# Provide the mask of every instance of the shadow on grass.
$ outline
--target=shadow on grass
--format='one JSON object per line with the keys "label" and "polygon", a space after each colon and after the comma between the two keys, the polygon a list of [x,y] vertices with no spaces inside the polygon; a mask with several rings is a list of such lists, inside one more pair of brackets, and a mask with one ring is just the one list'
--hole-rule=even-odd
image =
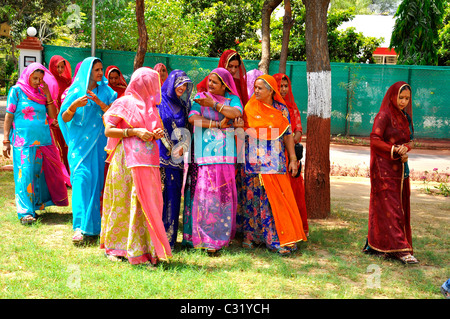
{"label": "shadow on grass", "polygon": [[72,222],[72,215],[71,213],[61,212],[46,212],[42,214],[39,214],[40,223],[46,225],[65,225]]}

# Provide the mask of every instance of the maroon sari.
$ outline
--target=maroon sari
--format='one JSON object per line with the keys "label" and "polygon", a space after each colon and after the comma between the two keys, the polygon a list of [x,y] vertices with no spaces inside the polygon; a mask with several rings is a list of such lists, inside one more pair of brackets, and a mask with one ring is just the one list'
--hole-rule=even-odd
{"label": "maroon sari", "polygon": [[[403,82],[397,82],[389,88],[384,98],[379,112],[375,117],[372,131],[370,135],[371,144],[370,169],[371,190],[370,197],[368,233],[368,246],[377,252],[396,255],[413,254],[410,220],[410,189],[409,178],[405,178],[405,164],[401,161],[400,156],[393,151],[394,145],[405,145],[410,149],[408,145],[411,134],[410,125],[405,112],[398,109],[397,104],[397,97],[402,87],[407,84]],[[406,110],[412,121],[411,99]]]}

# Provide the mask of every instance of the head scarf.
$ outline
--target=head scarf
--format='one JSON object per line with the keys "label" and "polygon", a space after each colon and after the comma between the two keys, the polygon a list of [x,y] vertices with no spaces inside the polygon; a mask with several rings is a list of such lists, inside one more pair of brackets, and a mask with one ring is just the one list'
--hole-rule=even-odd
{"label": "head scarf", "polygon": [[[282,112],[278,110],[271,105],[268,105],[256,99],[255,95],[253,95],[245,107],[244,112],[244,126],[246,129],[251,128],[255,128],[255,131],[247,130],[246,132],[251,135],[256,134],[252,137],[269,140],[274,140],[282,136],[286,130],[290,125],[289,120],[284,116]],[[262,79],[274,90],[275,94],[273,97],[274,100],[286,106],[286,103],[279,92],[276,80],[271,75],[260,75],[257,79]],[[278,129],[278,136],[272,136],[272,129],[276,128]]]}
{"label": "head scarf", "polygon": [[[162,99],[159,109],[164,108],[169,112],[173,114],[177,113],[182,110],[186,117],[190,110],[190,99],[193,88],[193,83],[183,70],[173,70],[169,75],[167,79],[164,83],[161,88]],[[186,83],[187,87],[183,94],[179,99],[176,94],[175,89],[182,85]]]}
{"label": "head scarf", "polygon": [[384,97],[380,108],[380,112],[384,112],[390,115],[392,126],[400,130],[410,130],[409,122],[405,114],[408,114],[411,120],[411,127],[414,132],[413,126],[412,101],[412,96],[406,108],[402,112],[398,108],[397,99],[400,93],[400,91],[403,87],[407,86],[412,94],[412,89],[408,83],[400,81],[393,84],[387,91]]}
{"label": "head scarf", "polygon": [[[49,65],[49,69],[50,71],[54,76],[58,83],[59,89],[59,98],[66,88],[70,86],[72,82],[72,72],[70,63],[64,58],[62,56],[58,55],[54,55],[50,60]],[[63,73],[60,75],[58,72],[57,67],[60,62],[64,62],[65,66]]]}
{"label": "head scarf", "polygon": [[[167,67],[162,63],[157,63],[154,67],[153,69],[159,73],[159,72],[163,67],[167,69],[166,70],[168,73]],[[160,80],[161,86],[162,86],[164,82],[161,78],[160,76]]]}
{"label": "head scarf", "polygon": [[[159,73],[146,67],[142,67],[134,71],[131,78],[124,95],[113,103],[103,117],[104,123],[108,123],[109,118],[113,116],[122,118],[131,128],[145,128],[151,132],[157,128],[162,128],[161,121],[156,106],[161,103],[161,91],[160,86]],[[108,143],[106,149],[110,151],[114,150],[120,139],[118,138],[108,138]]]}
{"label": "head scarf", "polygon": [[37,87],[39,88],[34,88],[30,85],[29,80],[31,74],[37,70],[41,70],[44,71],[44,76],[43,81],[48,85],[52,99],[57,100],[59,91],[58,84],[55,78],[49,70],[39,63],[35,62],[27,66],[23,71],[17,83],[17,84],[26,95],[30,99],[40,104],[47,104],[47,99],[44,93],[43,94],[42,86]]}
{"label": "head scarf", "polygon": [[72,81],[72,84],[76,76],[83,61],[81,61],[77,63],[73,76]]}
{"label": "head scarf", "polygon": [[258,69],[254,69],[247,72],[247,90],[249,99],[253,94],[254,90],[254,83],[255,81],[259,76],[264,74],[263,72]]}
{"label": "head scarf", "polygon": [[[248,99],[247,84],[247,75],[243,61],[239,54],[234,50],[226,50],[221,56],[219,60],[218,68],[222,68],[227,69],[228,64],[231,58],[236,55],[239,57],[240,63],[239,71],[237,71],[235,75],[231,77],[235,83],[236,91],[238,94],[236,95],[240,97],[243,107],[247,103]],[[197,92],[204,92],[208,90],[208,77],[207,77],[197,85]]]}
{"label": "head scarf", "polygon": [[[127,86],[127,84],[124,78],[122,73],[118,67],[114,65],[111,65],[106,68],[105,75],[108,80],[108,84],[113,90],[117,92],[118,96],[118,98],[122,96],[123,96],[124,93]],[[117,71],[119,74],[119,84],[113,87],[109,81],[109,79],[110,73],[113,71]]]}
{"label": "head scarf", "polygon": [[[286,78],[288,85],[289,90],[285,97],[284,96],[284,100],[289,111],[290,115],[291,126],[294,132],[298,127],[301,132],[301,120],[299,116],[294,116],[294,113],[296,109],[298,113],[298,109],[292,92],[292,87],[290,79],[286,74],[280,73],[278,73],[273,75],[273,77],[276,81],[278,90],[280,90],[282,78]],[[299,122],[300,119],[300,124]]]}

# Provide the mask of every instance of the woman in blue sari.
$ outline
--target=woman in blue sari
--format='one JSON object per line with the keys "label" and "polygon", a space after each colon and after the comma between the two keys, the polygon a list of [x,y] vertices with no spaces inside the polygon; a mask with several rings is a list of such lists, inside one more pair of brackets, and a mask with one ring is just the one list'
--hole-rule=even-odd
{"label": "woman in blue sari", "polygon": [[106,79],[103,74],[103,66],[100,59],[90,56],[83,61],[65,98],[58,116],[61,130],[68,147],[68,159],[71,173],[73,226],[75,233],[72,239],[74,244],[80,244],[84,242],[86,236],[99,236],[101,229],[101,215],[100,211],[101,203],[100,199],[104,181],[104,172],[106,155],[105,148],[107,139],[104,133],[105,129],[102,117],[112,103],[117,97],[117,93],[109,87]]}
{"label": "woman in blue sari", "polygon": [[190,98],[193,87],[193,83],[183,70],[173,70],[169,75],[161,88],[162,100],[160,105],[158,105],[158,109],[164,128],[164,138],[157,140],[160,154],[160,167],[164,206],[162,217],[171,248],[173,249],[176,242],[178,229],[178,224],[181,200],[181,192],[183,180],[183,155],[188,149],[190,142],[190,134],[186,134],[187,118],[190,108]]}

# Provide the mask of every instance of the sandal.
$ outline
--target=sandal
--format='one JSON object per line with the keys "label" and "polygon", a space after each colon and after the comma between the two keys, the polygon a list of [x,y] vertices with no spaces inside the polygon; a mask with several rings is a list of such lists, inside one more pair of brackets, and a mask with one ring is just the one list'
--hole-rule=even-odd
{"label": "sandal", "polygon": [[399,257],[399,260],[405,264],[418,264],[419,262],[413,255],[409,254],[407,255],[406,255]]}
{"label": "sandal", "polygon": [[450,299],[450,292],[445,289],[443,285],[440,288],[441,293],[443,294],[446,299]]}
{"label": "sandal", "polygon": [[30,225],[36,222],[37,219],[31,215],[27,215],[23,217],[20,220],[21,224],[24,225]]}
{"label": "sandal", "polygon": [[78,245],[82,244],[84,240],[84,237],[80,230],[77,230],[72,238],[72,240],[73,244]]}
{"label": "sandal", "polygon": [[277,251],[275,251],[278,255],[282,256],[286,256],[291,254],[291,251],[289,249],[282,247],[279,248],[275,250]]}

